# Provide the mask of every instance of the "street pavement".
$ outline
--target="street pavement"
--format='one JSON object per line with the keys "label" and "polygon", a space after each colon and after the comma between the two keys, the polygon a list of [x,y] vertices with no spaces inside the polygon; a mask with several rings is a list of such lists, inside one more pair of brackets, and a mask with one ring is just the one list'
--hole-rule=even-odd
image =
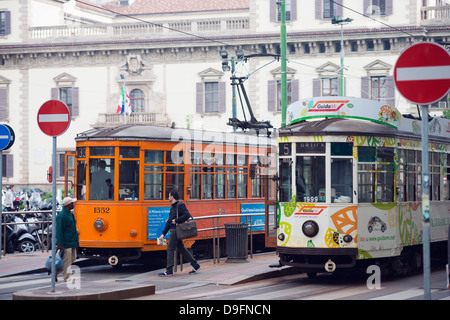
{"label": "street pavement", "polygon": [[[230,285],[248,282],[288,274],[292,268],[286,267],[278,269],[273,269],[268,266],[278,261],[275,252],[254,255],[243,262],[233,263],[227,263],[225,258],[216,263],[212,260],[200,261],[201,268],[196,274],[190,275],[189,271],[193,268],[188,264],[184,264],[182,270],[179,265],[173,276],[162,278],[157,275],[165,269],[148,272],[125,278],[127,279],[108,280],[73,282],[68,285],[62,281],[62,277],[59,277],[60,281],[56,283],[55,292],[51,291],[50,279],[49,285],[17,292],[13,296],[13,300],[98,300],[127,299],[151,295],[155,293],[156,289],[174,292],[182,288],[186,290],[186,286],[196,286],[210,284]],[[4,277],[33,272],[45,272],[45,262],[52,252],[36,252],[27,254],[12,254],[4,256],[0,259],[0,277]]]}

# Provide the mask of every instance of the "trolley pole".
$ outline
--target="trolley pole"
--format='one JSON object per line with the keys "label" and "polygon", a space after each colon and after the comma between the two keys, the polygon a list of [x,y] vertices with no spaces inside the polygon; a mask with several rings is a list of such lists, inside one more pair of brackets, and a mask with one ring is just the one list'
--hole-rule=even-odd
{"label": "trolley pole", "polygon": [[430,238],[429,207],[429,169],[428,124],[428,105],[422,105],[422,121],[421,125],[422,133],[422,205],[423,227],[423,266],[424,288],[424,300],[431,300],[430,275]]}

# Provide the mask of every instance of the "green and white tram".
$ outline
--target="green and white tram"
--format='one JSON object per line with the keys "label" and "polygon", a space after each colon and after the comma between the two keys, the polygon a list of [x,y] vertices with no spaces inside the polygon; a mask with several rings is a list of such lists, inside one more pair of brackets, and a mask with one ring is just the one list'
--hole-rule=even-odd
{"label": "green and white tram", "polygon": [[[421,187],[422,183],[421,158],[421,121],[403,116],[393,107],[374,100],[345,97],[320,97],[294,102],[287,110],[288,125],[280,130],[278,140],[279,166],[279,183],[277,247],[281,265],[295,266],[311,274],[345,268],[353,268],[358,260],[365,261],[369,264],[386,262],[395,274],[421,267],[422,235]],[[443,118],[434,118],[429,121],[430,225],[432,246],[446,244],[450,219],[449,177],[450,173],[450,121]]]}

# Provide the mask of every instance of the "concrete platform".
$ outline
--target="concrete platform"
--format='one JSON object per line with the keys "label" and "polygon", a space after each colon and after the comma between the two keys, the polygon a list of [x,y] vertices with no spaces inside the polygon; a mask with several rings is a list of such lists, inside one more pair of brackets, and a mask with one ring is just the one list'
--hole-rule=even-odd
{"label": "concrete platform", "polygon": [[[228,286],[295,273],[295,268],[287,267],[275,269],[268,266],[275,263],[279,260],[275,252],[269,253],[255,254],[251,260],[250,256],[246,261],[239,263],[227,263],[225,257],[218,263],[211,260],[199,261],[201,268],[197,273],[190,275],[191,265],[183,264],[183,271],[179,267],[173,276],[163,277],[157,275],[166,269],[157,270],[115,280],[82,281],[77,289],[75,283],[68,286],[62,281],[56,283],[55,292],[51,292],[51,285],[20,291],[13,294],[13,300],[108,300],[131,299],[155,299],[159,295],[169,300],[179,298],[177,291],[185,290],[190,288],[198,290],[203,288],[207,291],[210,284]],[[30,256],[21,255],[0,260],[0,275],[11,275],[11,266],[21,265],[17,272],[25,272],[24,262],[29,263],[28,272],[41,269],[48,254],[37,254]],[[2,271],[2,266],[10,271]]]}
{"label": "concrete platform", "polygon": [[75,288],[71,288],[64,283],[57,283],[55,286],[55,292],[51,292],[51,286],[42,287],[34,289],[20,291],[13,294],[13,300],[111,300],[128,299],[155,294],[155,285],[151,284],[145,284],[133,282],[118,281],[104,282],[96,281],[82,284],[79,289]]}

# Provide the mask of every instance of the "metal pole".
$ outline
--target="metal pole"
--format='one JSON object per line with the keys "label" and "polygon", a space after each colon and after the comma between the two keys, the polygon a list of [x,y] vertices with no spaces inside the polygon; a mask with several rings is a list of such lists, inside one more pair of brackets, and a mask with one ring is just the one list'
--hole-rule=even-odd
{"label": "metal pole", "polygon": [[[55,260],[56,250],[56,180],[53,176],[52,183],[52,256],[51,271],[52,275],[51,280],[51,292],[53,293],[55,292],[56,274]],[[52,166],[55,170],[56,166],[56,154],[57,144],[56,135],[53,138],[53,151]]]}
{"label": "metal pole", "polygon": [[422,204],[423,226],[423,266],[424,288],[424,300],[431,300],[430,277],[430,234],[429,211],[429,157],[428,134],[428,105],[422,105],[422,119],[421,123],[422,135]]}
{"label": "metal pole", "polygon": [[281,127],[285,127],[286,125],[287,98],[287,77],[286,73],[287,67],[286,58],[287,60],[286,49],[286,41],[287,43],[286,34],[286,19],[285,4],[285,0],[280,0],[281,12],[281,41],[280,45],[281,61],[281,104],[282,116]]}
{"label": "metal pole", "polygon": [[[2,194],[2,177],[3,179],[2,172],[2,150],[0,150],[0,208],[1,206],[0,215],[0,250],[1,248],[1,244],[3,240],[2,235],[2,231],[3,225],[2,227],[3,215]],[[6,242],[5,240],[4,247],[6,250]],[[0,261],[2,256],[1,252],[0,251]],[[6,222],[6,218],[4,222],[5,224]]]}
{"label": "metal pole", "polygon": [[[233,119],[236,119],[237,117],[237,111],[236,92],[236,80],[234,75],[235,71],[235,57],[232,57],[231,60],[232,88],[232,115]],[[234,132],[238,129],[237,128],[236,126],[233,126],[233,130]]]}
{"label": "metal pole", "polygon": [[340,96],[344,96],[344,51],[343,32],[343,23],[341,23],[341,43],[340,58],[341,62],[340,79]]}

